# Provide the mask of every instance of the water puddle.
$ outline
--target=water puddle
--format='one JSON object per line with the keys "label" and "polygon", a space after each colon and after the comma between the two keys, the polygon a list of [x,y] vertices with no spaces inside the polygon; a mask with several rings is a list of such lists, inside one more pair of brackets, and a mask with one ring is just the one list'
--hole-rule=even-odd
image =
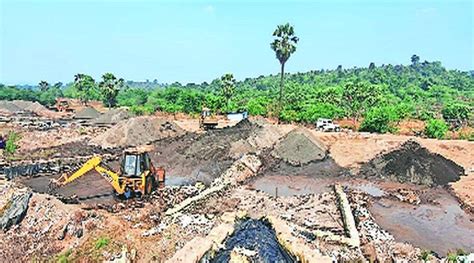
{"label": "water puddle", "polygon": [[418,247],[434,251],[441,256],[445,256],[448,251],[456,250],[460,248],[468,252],[472,252],[474,247],[474,217],[468,214],[461,209],[457,201],[448,192],[443,189],[433,189],[429,191],[436,191],[436,197],[434,201],[440,204],[423,204],[416,206],[385,198],[376,201],[370,208],[376,222],[383,228],[388,231],[399,241],[409,242]]}
{"label": "water puddle", "polygon": [[332,178],[317,178],[305,176],[286,176],[277,175],[273,176],[263,176],[258,178],[253,182],[251,184],[252,187],[273,196],[277,195],[280,196],[288,196],[308,194],[314,193],[315,194],[331,191],[331,185],[336,181]]}
{"label": "water puddle", "polygon": [[280,196],[288,196],[310,194],[319,194],[331,191],[334,184],[337,183],[349,188],[358,190],[374,197],[380,197],[386,194],[380,187],[366,180],[360,179],[350,179],[342,177],[324,177],[302,176],[267,175],[269,176],[262,176],[255,179],[250,185],[254,188],[273,196],[277,195]]}
{"label": "water puddle", "polygon": [[165,185],[168,186],[178,186],[193,185],[195,182],[196,181],[188,177],[170,176],[165,178]]}

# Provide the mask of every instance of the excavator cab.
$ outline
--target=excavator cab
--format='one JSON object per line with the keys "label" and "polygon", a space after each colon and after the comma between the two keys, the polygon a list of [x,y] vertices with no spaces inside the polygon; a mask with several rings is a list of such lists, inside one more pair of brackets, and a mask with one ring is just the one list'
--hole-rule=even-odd
{"label": "excavator cab", "polygon": [[150,159],[148,153],[127,153],[127,151],[124,155],[122,162],[121,169],[121,173],[124,177],[133,178],[137,178],[141,176],[144,171],[146,171],[151,170],[150,163],[151,165]]}

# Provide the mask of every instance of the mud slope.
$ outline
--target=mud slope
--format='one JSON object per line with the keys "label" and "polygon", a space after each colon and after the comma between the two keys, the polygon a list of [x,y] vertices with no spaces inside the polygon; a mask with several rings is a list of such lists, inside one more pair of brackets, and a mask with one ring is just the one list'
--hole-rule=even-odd
{"label": "mud slope", "polygon": [[232,143],[239,141],[246,140],[251,134],[255,134],[261,128],[247,121],[244,121],[233,127],[209,131],[203,134],[187,133],[178,137],[172,137],[154,142],[155,150],[151,155],[152,160],[159,166],[163,166],[166,169],[167,177],[182,177],[190,179],[194,182],[198,180],[209,184],[213,179],[217,177],[231,165],[237,158],[232,151]]}
{"label": "mud slope", "polygon": [[399,148],[391,152],[377,156],[362,167],[361,174],[367,177],[377,177],[391,179],[403,183],[407,182],[431,186],[438,185],[445,185],[451,182],[458,181],[464,173],[464,169],[460,166],[452,161],[438,154],[432,153],[422,146],[417,142],[413,140],[409,140],[401,145]]}

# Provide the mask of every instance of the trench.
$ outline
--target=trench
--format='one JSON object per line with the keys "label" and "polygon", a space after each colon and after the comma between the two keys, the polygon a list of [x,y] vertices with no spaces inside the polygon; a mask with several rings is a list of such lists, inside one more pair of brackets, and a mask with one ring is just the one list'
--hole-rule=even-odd
{"label": "trench", "polygon": [[208,253],[199,261],[202,263],[211,263],[238,262],[233,260],[243,260],[240,262],[279,262],[283,263],[288,262],[297,262],[296,258],[280,244],[271,223],[264,219],[246,219],[237,223],[235,229],[234,233],[225,240],[223,247],[212,255],[214,253]]}

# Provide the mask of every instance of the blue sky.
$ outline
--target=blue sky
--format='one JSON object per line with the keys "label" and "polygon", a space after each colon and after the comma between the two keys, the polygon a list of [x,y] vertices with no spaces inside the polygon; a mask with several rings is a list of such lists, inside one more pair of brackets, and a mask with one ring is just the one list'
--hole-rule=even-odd
{"label": "blue sky", "polygon": [[418,54],[422,60],[439,60],[449,69],[474,70],[473,39],[473,1],[422,1],[410,0],[388,1],[223,1],[120,1],[0,0],[0,83],[13,84],[37,84],[40,80],[70,82],[76,73],[87,73],[98,79],[104,72],[111,72],[128,80],[151,80],[156,79],[160,82],[196,82],[209,81],[231,71],[237,79],[279,72],[279,65],[269,45],[272,39],[271,35],[277,24],[290,22],[301,39],[296,52],[288,62],[286,68],[289,72],[305,71],[324,68],[368,66],[371,61],[377,64],[408,64],[411,54]]}

